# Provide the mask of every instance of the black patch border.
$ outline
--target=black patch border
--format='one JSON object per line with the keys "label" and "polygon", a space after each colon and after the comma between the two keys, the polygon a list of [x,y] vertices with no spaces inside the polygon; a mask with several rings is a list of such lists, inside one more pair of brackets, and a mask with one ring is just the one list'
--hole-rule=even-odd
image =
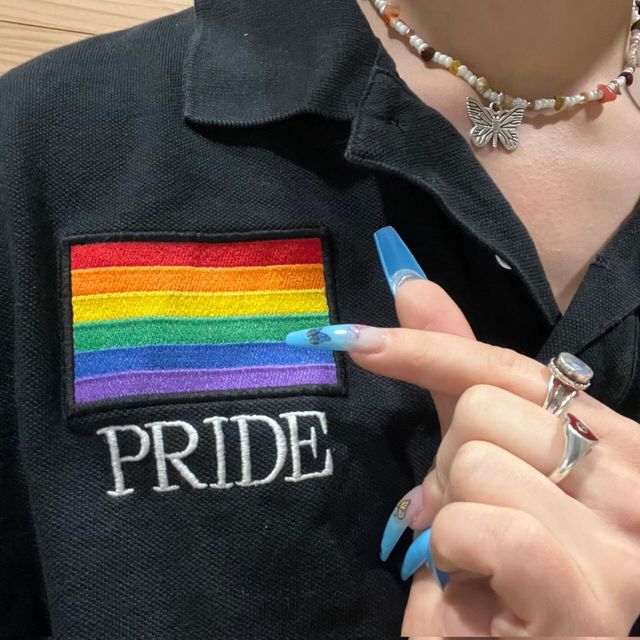
{"label": "black patch border", "polygon": [[321,242],[324,276],[330,324],[339,324],[330,236],[326,227],[287,229],[222,233],[156,232],[127,232],[88,234],[68,236],[61,239],[60,281],[61,285],[60,312],[63,337],[63,349],[61,381],[66,416],[78,416],[131,408],[237,400],[292,397],[308,395],[333,396],[346,396],[345,354],[333,352],[337,378],[337,384],[321,384],[239,390],[211,391],[132,396],[80,404],[75,404],[74,381],[73,316],[71,282],[71,247],[80,244],[93,244],[103,242],[116,242],[137,241],[221,243],[303,238],[319,238]]}

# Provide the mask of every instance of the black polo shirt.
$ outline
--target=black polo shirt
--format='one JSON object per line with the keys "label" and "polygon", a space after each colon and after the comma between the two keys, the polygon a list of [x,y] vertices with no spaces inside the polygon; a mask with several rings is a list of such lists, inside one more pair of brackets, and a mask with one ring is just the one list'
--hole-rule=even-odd
{"label": "black polo shirt", "polygon": [[[560,314],[531,238],[466,141],[440,113],[420,101],[405,85],[354,1],[199,0],[194,10],[65,48],[23,65],[0,79],[1,350],[0,485],[1,637],[170,640],[251,636],[281,638],[397,636],[409,587],[398,576],[408,534],[386,564],[377,557],[383,526],[397,499],[422,480],[439,443],[439,429],[429,396],[410,385],[372,376],[339,355],[302,361],[277,345],[287,327],[307,319],[387,325],[398,322],[371,236],[376,229],[391,224],[402,234],[430,278],[451,292],[481,341],[507,346],[543,361],[563,349],[576,353],[596,369],[592,395],[628,417],[640,417],[638,350],[640,289],[639,212],[635,212],[592,264],[568,312]],[[204,276],[183,277],[196,266]]]}

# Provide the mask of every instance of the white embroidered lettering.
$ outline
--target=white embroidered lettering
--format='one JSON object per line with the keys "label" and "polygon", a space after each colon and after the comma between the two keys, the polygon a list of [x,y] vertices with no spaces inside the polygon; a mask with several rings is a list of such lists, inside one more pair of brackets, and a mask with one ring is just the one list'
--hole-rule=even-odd
{"label": "white embroidered lettering", "polygon": [[[239,486],[253,486],[271,483],[275,479],[282,469],[286,459],[287,445],[286,437],[280,425],[273,419],[267,416],[255,415],[256,416],[243,415],[231,417],[230,420],[238,424],[240,439],[240,449],[242,468],[242,477],[240,481],[236,483]],[[251,458],[251,454],[249,434],[249,422],[262,423],[270,427],[273,432],[275,441],[277,454],[275,464],[272,470],[266,477],[256,480],[252,480]]]}
{"label": "white embroidered lettering", "polygon": [[[118,497],[133,493],[134,488],[127,488],[123,469],[124,463],[150,461],[142,463],[146,466],[155,462],[157,483],[152,490],[161,493],[175,491],[186,484],[194,489],[230,489],[234,487],[251,487],[273,483],[279,476],[287,482],[300,482],[311,479],[332,476],[334,469],[333,455],[329,446],[322,447],[328,436],[328,423],[326,413],[319,411],[293,411],[280,414],[279,421],[266,415],[215,416],[203,419],[202,433],[191,424],[182,420],[149,422],[143,428],[136,425],[109,426],[97,430],[96,434],[105,437],[108,446],[114,485],[114,490],[107,490],[108,495]],[[201,482],[186,463],[185,458],[197,452],[201,434],[207,442],[211,432],[215,451],[216,470],[214,475],[212,455],[206,452],[201,453],[200,464],[209,459],[212,483]],[[229,446],[237,446],[240,460],[239,479],[228,478],[227,457]],[[171,465],[179,475],[180,482],[171,484],[169,476]],[[291,471],[287,476],[284,470],[289,450],[291,454]],[[129,441],[135,435],[140,442],[136,453]],[[228,430],[235,429],[236,424],[238,429],[238,440]],[[129,451],[131,447],[135,453],[123,456],[121,450]],[[183,442],[186,436],[187,442],[184,448],[174,442]],[[149,457],[152,446],[154,455]]]}
{"label": "white embroidered lettering", "polygon": [[327,448],[325,451],[325,457],[324,468],[320,471],[315,471],[306,473],[302,473],[302,468],[300,451],[301,447],[306,446],[311,448],[314,459],[318,459],[316,427],[312,425],[309,427],[310,435],[309,439],[304,440],[300,440],[299,435],[299,418],[314,418],[318,420],[322,431],[324,435],[328,435],[328,427],[325,413],[316,411],[304,411],[302,412],[291,412],[280,414],[280,417],[286,419],[288,423],[290,434],[290,438],[292,462],[292,474],[285,477],[285,481],[294,482],[299,482],[309,479],[329,476],[333,474],[333,463],[331,451]]}
{"label": "white embroidered lettering", "polygon": [[[182,460],[196,450],[198,443],[198,433],[192,425],[183,421],[172,421],[170,422],[157,422],[145,424],[152,432],[158,480],[158,485],[153,487],[154,491],[163,492],[177,490],[179,485],[169,485],[166,463],[167,459],[186,482],[195,489],[207,488],[207,484],[199,481],[193,473]],[[188,435],[188,445],[181,451],[166,453],[164,443],[163,428],[180,428]]]}
{"label": "white embroidered lettering", "polygon": [[224,434],[222,427],[223,424],[230,421],[224,417],[217,416],[205,419],[203,422],[206,424],[211,424],[213,427],[216,451],[217,475],[217,482],[209,485],[211,488],[220,489],[227,489],[233,487],[233,483],[226,482],[226,456]]}
{"label": "white embroidered lettering", "polygon": [[[126,489],[125,484],[122,463],[127,462],[136,462],[140,461],[147,456],[150,448],[150,442],[149,435],[138,426],[134,425],[122,425],[102,428],[96,431],[97,435],[105,435],[109,448],[111,464],[114,479],[115,489],[107,491],[108,495],[115,496],[121,496],[133,493],[133,488]],[[121,456],[118,440],[116,432],[129,431],[136,434],[140,440],[140,447],[137,454],[129,456]]]}

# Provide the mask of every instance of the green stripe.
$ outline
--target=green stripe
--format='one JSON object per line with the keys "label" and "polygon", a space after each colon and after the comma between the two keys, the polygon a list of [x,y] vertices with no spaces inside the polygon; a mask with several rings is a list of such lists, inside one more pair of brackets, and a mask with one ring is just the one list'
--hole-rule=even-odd
{"label": "green stripe", "polygon": [[278,316],[251,316],[208,318],[180,318],[152,317],[79,323],[74,326],[74,349],[76,353],[102,349],[167,344],[212,344],[258,342],[283,340],[287,333],[302,329],[327,325],[329,321],[328,314],[297,314]]}

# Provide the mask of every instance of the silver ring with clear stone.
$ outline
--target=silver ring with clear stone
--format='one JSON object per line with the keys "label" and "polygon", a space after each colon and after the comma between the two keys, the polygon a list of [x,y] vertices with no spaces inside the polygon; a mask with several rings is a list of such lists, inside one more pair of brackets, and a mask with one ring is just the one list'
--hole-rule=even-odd
{"label": "silver ring with clear stone", "polygon": [[582,421],[572,414],[569,413],[560,417],[565,429],[565,449],[560,464],[548,477],[553,483],[558,483],[566,477],[572,469],[591,449],[594,445],[598,443],[598,438]]}
{"label": "silver ring with clear stone", "polygon": [[547,392],[543,407],[556,415],[560,415],[567,407],[569,403],[576,395],[580,391],[587,389],[593,376],[593,370],[579,358],[567,352],[562,352],[548,363],[551,374],[547,388]]}

